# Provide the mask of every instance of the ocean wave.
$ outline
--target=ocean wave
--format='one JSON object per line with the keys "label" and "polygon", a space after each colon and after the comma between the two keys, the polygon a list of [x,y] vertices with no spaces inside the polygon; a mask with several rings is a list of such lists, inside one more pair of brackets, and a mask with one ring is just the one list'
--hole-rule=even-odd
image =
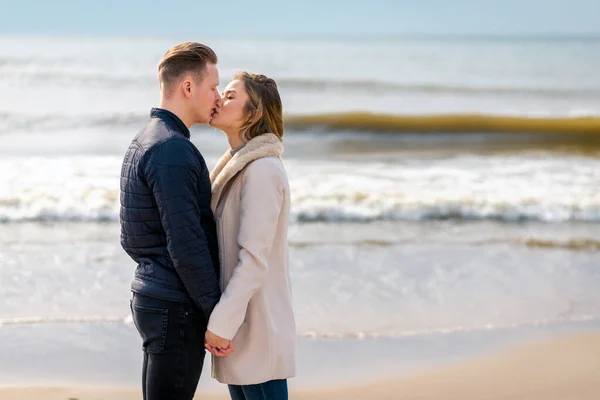
{"label": "ocean wave", "polygon": [[[394,208],[385,210],[357,205],[349,205],[345,208],[335,207],[310,207],[301,203],[293,205],[291,217],[293,223],[371,223],[381,221],[434,221],[438,220],[449,221],[481,221],[488,220],[509,223],[532,221],[551,223],[579,222],[594,223],[600,222],[600,205],[593,205],[581,211],[578,206],[566,207],[538,207],[532,210],[525,206],[521,207],[515,206],[509,208],[504,205],[483,204],[477,207],[470,205],[445,204],[441,201],[435,205],[423,204],[417,207],[413,204],[406,206],[399,204]],[[107,201],[100,199],[100,204],[94,207],[87,204],[89,200],[82,198],[82,204],[52,204],[57,199],[47,198],[38,200],[32,204],[26,205],[20,200],[0,201],[0,223],[27,222],[115,222],[119,220],[118,205],[113,199],[119,193],[110,191],[107,195]],[[600,249],[600,243],[587,242],[559,243],[539,241],[528,241],[523,244],[532,247],[557,247],[576,249]],[[384,246],[397,244],[383,241],[360,243],[371,246]],[[310,243],[298,243],[297,247],[308,247]],[[299,209],[294,211],[294,206]]]}
{"label": "ocean wave", "polygon": [[148,117],[148,113],[121,112],[117,113],[96,114],[74,115],[48,114],[18,114],[0,111],[0,133],[11,133],[24,130],[28,131],[39,130],[78,129],[76,128],[123,126],[138,124],[142,124]]}
{"label": "ocean wave", "polygon": [[[566,156],[556,157],[551,154],[524,156],[487,155],[479,156],[466,154],[442,159],[414,159],[391,163],[371,161],[357,162],[286,159],[286,168],[290,179],[293,221],[298,223],[317,222],[425,221],[430,220],[493,220],[509,222],[536,221],[555,223],[575,221],[600,223],[600,193],[598,189],[600,158]],[[3,158],[0,162],[0,222],[37,221],[117,221],[119,213],[119,180],[122,158],[118,156],[67,156],[58,158],[28,157]],[[544,246],[541,242],[531,242],[531,246]]]}
{"label": "ocean wave", "polygon": [[572,250],[583,250],[600,251],[600,241],[596,240],[586,239],[575,239],[566,241],[546,240],[540,239],[531,238],[523,240],[524,244],[530,247],[539,248],[545,248],[556,249],[556,248]]}
{"label": "ocean wave", "polygon": [[354,80],[320,79],[286,77],[276,79],[279,87],[283,89],[308,90],[322,90],[335,89],[347,91],[365,91],[371,94],[382,93],[422,93],[436,95],[444,94],[451,95],[496,96],[510,96],[551,97],[555,96],[585,98],[595,99],[600,97],[600,88],[586,87],[574,88],[562,87],[488,86],[448,85],[432,83],[402,83],[377,80]]}
{"label": "ocean wave", "polygon": [[[381,79],[347,79],[316,77],[273,76],[281,90],[321,92],[331,90],[346,92],[363,92],[371,95],[384,94],[399,94],[454,95],[464,96],[549,98],[556,97],[580,99],[596,99],[600,97],[600,87],[581,86],[577,87],[528,86],[449,84],[430,82],[403,82]],[[87,67],[73,68],[71,60],[64,60],[54,65],[48,65],[34,59],[0,59],[0,66],[4,79],[17,80],[22,84],[43,85],[84,84],[107,88],[127,88],[156,87],[158,83],[155,73],[143,73],[130,67],[118,72],[108,69],[91,68]]]}
{"label": "ocean wave", "polygon": [[294,221],[301,223],[328,222],[342,222],[367,223],[379,221],[434,221],[439,220],[470,221],[490,220],[501,222],[517,222],[534,221],[550,223],[579,222],[600,222],[600,207],[596,205],[587,210],[580,210],[576,207],[568,208],[560,207],[544,209],[540,207],[536,210],[515,206],[508,208],[504,205],[484,204],[475,208],[469,203],[463,205],[453,204],[445,204],[441,202],[436,205],[421,204],[418,208],[413,203],[406,208],[399,204],[396,209],[384,210],[377,210],[350,206],[346,209],[313,209],[297,211],[292,213]]}
{"label": "ocean wave", "polygon": [[[519,244],[535,248],[561,249],[576,250],[591,250],[593,251],[600,250],[600,241],[589,239],[575,239],[564,241],[554,240],[550,240],[529,237],[522,239],[516,238],[476,240],[467,243],[480,246],[509,243],[514,244]],[[378,247],[386,247],[409,244],[420,243],[416,238],[406,238],[401,240],[369,239],[338,241],[325,241],[321,240],[315,241],[306,241],[290,240],[289,245],[296,248],[307,248],[328,245],[359,246]]]}
{"label": "ocean wave", "polygon": [[[512,244],[523,245],[534,248],[553,249],[579,250],[588,251],[600,251],[600,241],[589,239],[575,239],[564,241],[535,238],[530,238],[518,239],[509,238],[505,239],[500,239],[476,240],[469,242],[465,242],[472,245],[481,246],[511,243]],[[419,243],[414,237],[401,240],[369,239],[365,239],[349,241],[306,241],[290,240],[289,245],[298,249],[330,245],[378,247],[386,247]]]}
{"label": "ocean wave", "polygon": [[123,89],[125,88],[132,89],[143,87],[158,87],[158,78],[153,75],[142,75],[133,71],[128,74],[116,74],[112,71],[104,72],[79,70],[81,71],[65,70],[34,70],[30,71],[26,69],[16,68],[11,71],[7,71],[5,67],[2,78],[17,81],[21,84],[32,85],[58,86],[63,85],[76,85],[83,84],[87,87]]}
{"label": "ocean wave", "polygon": [[379,114],[363,112],[347,113],[288,116],[285,122],[287,127],[302,128],[320,126],[335,130],[347,130],[377,132],[491,132],[537,133],[576,134],[596,135],[600,134],[600,116],[596,115],[587,117],[577,116],[558,118],[549,117],[545,118],[521,116],[509,116],[485,114],[407,115]]}
{"label": "ocean wave", "polygon": [[[439,114],[419,115],[381,114],[366,112],[357,112],[320,114],[287,115],[284,121],[287,129],[304,130],[316,127],[323,127],[330,131],[381,133],[413,133],[418,132],[445,133],[520,133],[563,134],[562,139],[573,139],[579,140],[583,134],[587,138],[597,138],[600,134],[600,111],[574,109],[568,112],[569,117],[539,117],[523,115],[465,114]],[[0,134],[24,130],[42,130],[75,129],[85,127],[102,127],[140,125],[148,118],[148,113],[132,112],[110,112],[103,114],[82,114],[78,115],[13,113],[0,110]]]}

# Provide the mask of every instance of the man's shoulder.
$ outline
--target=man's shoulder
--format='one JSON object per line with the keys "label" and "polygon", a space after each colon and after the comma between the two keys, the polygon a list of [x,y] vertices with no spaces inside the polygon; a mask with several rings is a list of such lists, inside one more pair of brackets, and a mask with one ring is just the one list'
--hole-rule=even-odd
{"label": "man's shoulder", "polygon": [[174,132],[161,120],[156,118],[150,118],[147,122],[138,132],[133,141],[137,143],[142,147],[144,151],[148,151],[156,145],[170,139],[175,136]]}
{"label": "man's shoulder", "polygon": [[147,163],[162,166],[176,166],[192,168],[202,168],[204,163],[203,159],[195,145],[187,139],[179,136],[172,135],[157,142],[145,150],[145,156]]}

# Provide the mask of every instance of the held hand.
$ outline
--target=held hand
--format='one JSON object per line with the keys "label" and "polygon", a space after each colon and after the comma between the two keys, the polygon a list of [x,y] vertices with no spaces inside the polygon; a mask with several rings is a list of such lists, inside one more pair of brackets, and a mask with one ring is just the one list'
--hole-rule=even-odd
{"label": "held hand", "polygon": [[210,331],[207,330],[205,337],[205,348],[214,355],[218,357],[226,357],[234,351],[234,348],[232,342],[226,339],[220,337]]}

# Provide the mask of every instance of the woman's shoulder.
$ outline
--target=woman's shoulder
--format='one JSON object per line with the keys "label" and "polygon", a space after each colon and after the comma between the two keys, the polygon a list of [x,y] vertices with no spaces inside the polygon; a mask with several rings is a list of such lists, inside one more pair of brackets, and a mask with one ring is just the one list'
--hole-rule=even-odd
{"label": "woman's shoulder", "polygon": [[284,171],[284,167],[282,162],[280,158],[275,156],[269,156],[267,157],[263,157],[253,161],[247,165],[246,170],[247,174],[260,175],[281,175]]}
{"label": "woman's shoulder", "polygon": [[244,172],[245,180],[250,181],[275,182],[282,183],[287,181],[287,177],[284,166],[280,158],[275,156],[270,156],[257,159],[247,165]]}

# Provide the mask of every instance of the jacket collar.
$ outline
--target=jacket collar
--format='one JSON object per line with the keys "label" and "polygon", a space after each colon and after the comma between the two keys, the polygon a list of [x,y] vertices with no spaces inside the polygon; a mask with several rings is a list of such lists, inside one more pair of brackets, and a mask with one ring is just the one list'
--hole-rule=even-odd
{"label": "jacket collar", "polygon": [[150,118],[156,118],[160,119],[165,122],[167,126],[182,134],[189,139],[190,137],[190,131],[179,117],[173,113],[167,110],[159,108],[152,108],[150,114]]}
{"label": "jacket collar", "polygon": [[256,137],[252,139],[241,149],[232,156],[229,148],[219,161],[211,173],[212,191],[211,210],[215,211],[224,189],[228,182],[249,164],[257,159],[267,157],[276,157],[280,158],[284,150],[281,140],[275,135],[271,133],[267,133]]}

